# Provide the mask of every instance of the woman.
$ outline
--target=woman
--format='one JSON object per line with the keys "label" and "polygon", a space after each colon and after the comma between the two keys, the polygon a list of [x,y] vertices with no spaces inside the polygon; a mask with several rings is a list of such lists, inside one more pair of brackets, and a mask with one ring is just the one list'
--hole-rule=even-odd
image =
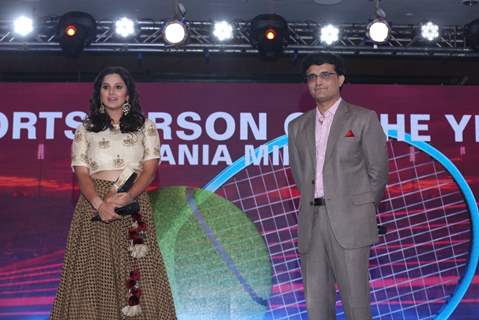
{"label": "woman", "polygon": [[[154,124],[142,115],[138,97],[132,77],[127,70],[121,67],[110,67],[102,71],[95,80],[93,96],[90,100],[90,114],[82,125],[77,129],[72,146],[72,167],[78,179],[81,194],[76,206],[68,238],[62,277],[54,305],[51,318],[60,320],[75,319],[83,320],[98,319],[176,319],[173,301],[165,269],[157,242],[151,207],[145,190],[154,179],[160,157],[158,132]],[[129,175],[129,171],[138,173],[138,177],[127,192],[116,192],[120,183],[115,181],[121,176]],[[119,216],[114,209],[132,203],[135,199],[140,203],[140,212],[127,216]],[[91,221],[98,214],[97,221]]]}

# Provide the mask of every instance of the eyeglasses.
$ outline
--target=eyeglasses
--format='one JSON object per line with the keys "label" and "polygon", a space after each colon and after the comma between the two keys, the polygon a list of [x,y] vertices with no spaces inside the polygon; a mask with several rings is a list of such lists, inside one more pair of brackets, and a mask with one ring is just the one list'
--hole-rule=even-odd
{"label": "eyeglasses", "polygon": [[330,72],[324,71],[317,74],[311,73],[306,75],[304,79],[308,82],[315,82],[319,78],[323,80],[328,80],[332,78],[332,77],[338,73],[334,72]]}

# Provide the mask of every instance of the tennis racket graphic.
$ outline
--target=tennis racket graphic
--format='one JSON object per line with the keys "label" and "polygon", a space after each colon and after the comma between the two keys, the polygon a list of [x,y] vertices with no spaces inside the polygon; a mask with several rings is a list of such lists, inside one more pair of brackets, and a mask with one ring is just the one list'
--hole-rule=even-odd
{"label": "tennis racket graphic", "polygon": [[[387,227],[388,232],[371,248],[370,267],[371,302],[374,319],[448,319],[460,302],[472,282],[479,256],[478,238],[478,208],[472,192],[464,178],[451,161],[439,151],[427,143],[414,141],[406,134],[403,141],[398,141],[396,131],[389,131],[389,179],[385,197],[379,208],[378,217],[381,224]],[[240,158],[210,181],[204,188],[208,191],[215,192],[238,206],[254,223],[266,242],[272,264],[273,276],[272,294],[268,302],[267,319],[306,319],[306,314],[299,260],[296,249],[299,195],[296,189],[288,165],[271,166],[274,158],[279,156],[282,164],[282,151],[287,145],[287,136],[281,136],[267,143],[269,166],[255,166],[247,164],[244,157]],[[345,318],[339,299],[337,305],[337,318]],[[258,147],[256,154],[261,153]]]}

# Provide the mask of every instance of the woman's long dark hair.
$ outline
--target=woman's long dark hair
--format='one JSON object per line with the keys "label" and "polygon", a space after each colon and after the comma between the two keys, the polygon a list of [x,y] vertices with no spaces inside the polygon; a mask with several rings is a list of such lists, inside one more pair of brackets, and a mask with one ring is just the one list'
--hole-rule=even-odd
{"label": "woman's long dark hair", "polygon": [[103,131],[109,128],[112,129],[113,127],[111,119],[107,112],[100,113],[100,104],[101,106],[100,93],[105,76],[112,74],[118,74],[126,84],[129,100],[128,100],[131,107],[129,112],[126,116],[123,114],[120,119],[120,129],[122,133],[135,132],[144,126],[145,118],[142,113],[139,101],[139,95],[136,90],[133,78],[127,69],[117,66],[119,67],[108,67],[102,70],[97,76],[94,81],[94,88],[92,96],[90,99],[90,112],[85,122],[85,126],[88,131],[97,132]]}

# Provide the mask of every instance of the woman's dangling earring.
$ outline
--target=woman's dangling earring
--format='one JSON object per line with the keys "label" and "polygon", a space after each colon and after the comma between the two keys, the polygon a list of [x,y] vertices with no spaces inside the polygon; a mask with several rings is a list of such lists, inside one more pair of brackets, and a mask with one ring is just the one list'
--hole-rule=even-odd
{"label": "woman's dangling earring", "polygon": [[130,111],[131,107],[131,106],[128,101],[124,101],[126,102],[122,105],[122,110],[125,117]]}
{"label": "woman's dangling earring", "polygon": [[105,114],[105,108],[103,104],[103,102],[101,102],[99,108],[99,113],[103,114],[104,112]]}

